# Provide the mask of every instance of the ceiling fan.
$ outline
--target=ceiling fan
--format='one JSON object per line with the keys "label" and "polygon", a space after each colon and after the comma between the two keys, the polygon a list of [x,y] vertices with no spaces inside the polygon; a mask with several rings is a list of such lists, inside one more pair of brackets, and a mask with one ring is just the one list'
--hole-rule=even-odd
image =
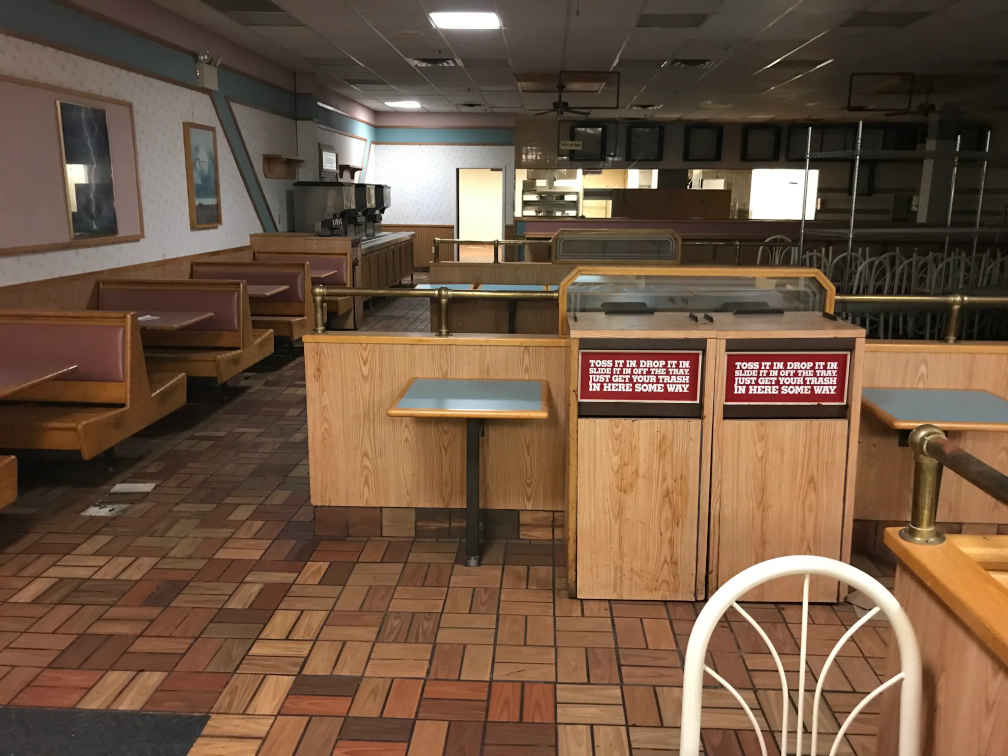
{"label": "ceiling fan", "polygon": [[581,116],[589,116],[591,111],[572,107],[563,97],[565,86],[562,82],[558,82],[557,87],[557,99],[552,103],[552,107],[546,110],[535,112],[533,116],[539,116],[551,114],[555,114],[557,118],[569,114]]}

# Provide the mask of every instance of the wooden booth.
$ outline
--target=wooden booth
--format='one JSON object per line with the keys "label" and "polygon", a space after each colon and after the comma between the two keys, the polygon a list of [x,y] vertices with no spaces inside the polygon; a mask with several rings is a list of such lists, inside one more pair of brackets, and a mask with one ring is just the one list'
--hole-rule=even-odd
{"label": "wooden booth", "polygon": [[[691,600],[703,598],[744,567],[781,554],[810,553],[841,559],[849,558],[860,403],[863,330],[832,318],[834,287],[817,271],[800,269],[637,267],[609,266],[576,268],[559,287],[559,335],[514,334],[324,333],[305,336],[311,497],[318,534],[326,536],[462,536],[467,502],[480,501],[482,522],[490,537],[568,538],[568,589],[581,598]],[[496,419],[490,406],[479,436],[467,432],[467,420],[399,406],[417,379],[468,382],[535,381],[544,385],[541,416]],[[770,585],[756,599],[800,601],[800,587],[786,583]],[[813,584],[812,601],[836,601],[837,584]]]}
{"label": "wooden booth", "polygon": [[[414,232],[382,232],[373,238],[360,240],[344,236],[320,236],[308,233],[257,233],[249,235],[255,261],[289,262],[309,262],[312,284],[361,288],[390,288],[412,279],[414,273],[413,258]],[[346,297],[329,304],[329,328],[356,329],[363,319],[364,297]]]}

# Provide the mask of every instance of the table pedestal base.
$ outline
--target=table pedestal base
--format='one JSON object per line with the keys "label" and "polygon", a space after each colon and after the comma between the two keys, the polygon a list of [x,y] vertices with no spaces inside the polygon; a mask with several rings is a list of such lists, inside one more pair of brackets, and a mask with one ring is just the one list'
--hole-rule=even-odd
{"label": "table pedestal base", "polygon": [[481,553],[480,542],[480,527],[479,484],[480,453],[479,445],[483,427],[483,420],[469,418],[466,422],[466,522],[465,535],[466,561],[467,565],[472,567],[479,566]]}

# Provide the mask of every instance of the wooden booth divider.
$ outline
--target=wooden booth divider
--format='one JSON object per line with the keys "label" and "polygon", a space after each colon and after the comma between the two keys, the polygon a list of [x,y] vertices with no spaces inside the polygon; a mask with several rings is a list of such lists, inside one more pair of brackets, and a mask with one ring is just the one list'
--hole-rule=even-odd
{"label": "wooden booth divider", "polygon": [[318,533],[332,533],[326,526],[334,520],[347,522],[338,509],[417,508],[464,508],[465,496],[463,481],[465,431],[458,422],[391,418],[386,413],[412,377],[497,378],[541,378],[548,383],[552,404],[548,420],[488,425],[483,442],[484,505],[489,509],[536,510],[563,510],[565,506],[564,462],[567,421],[567,340],[555,337],[464,336],[440,337],[411,334],[352,334],[330,333],[304,336],[311,489]]}
{"label": "wooden booth divider", "polygon": [[[1008,399],[1008,344],[995,342],[957,342],[953,344],[918,341],[870,341],[866,343],[864,387],[936,389],[979,389]],[[873,415],[866,413],[862,423],[860,463],[858,472],[855,505],[859,547],[883,554],[882,533],[885,525],[905,521],[909,512],[913,469],[912,456],[900,433],[889,429]],[[938,512],[943,523],[961,524],[964,531],[994,533],[1008,525],[1008,509],[983,492],[957,476],[944,476],[941,488]],[[1008,470],[1008,432],[982,430],[950,431],[947,436],[996,468]]]}
{"label": "wooden booth divider", "polygon": [[186,400],[186,376],[180,371],[147,371],[137,318],[128,312],[68,311],[0,311],[0,333],[9,359],[18,364],[60,361],[74,367],[70,373],[11,394],[0,402],[4,421],[0,426],[0,447],[14,449],[78,450],[84,460],[92,458],[183,405]]}
{"label": "wooden booth divider", "polygon": [[185,372],[189,375],[214,378],[220,383],[224,383],[242,371],[274,353],[274,335],[272,331],[253,329],[246,281],[206,280],[175,280],[115,280],[99,282],[98,305],[99,310],[133,310],[144,320],[140,324],[151,323],[159,314],[182,312],[206,315],[202,321],[182,328],[166,330],[145,329],[143,340],[147,362],[161,370]]}

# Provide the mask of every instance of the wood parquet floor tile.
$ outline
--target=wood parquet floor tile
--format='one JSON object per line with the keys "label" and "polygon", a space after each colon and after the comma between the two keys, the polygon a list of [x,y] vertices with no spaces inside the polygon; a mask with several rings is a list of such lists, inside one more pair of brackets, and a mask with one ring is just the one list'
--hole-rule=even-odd
{"label": "wood parquet floor tile", "polygon": [[[484,567],[463,566],[458,541],[417,538],[317,538],[308,493],[303,362],[299,359],[246,373],[239,392],[198,389],[186,409],[124,443],[116,460],[86,463],[29,456],[22,462],[22,498],[0,516],[0,705],[211,714],[191,754],[469,756],[503,754],[659,754],[677,750],[683,653],[698,603],[574,600],[566,594],[562,541],[492,543]],[[734,616],[720,625],[711,642],[710,662],[743,696],[767,731],[780,719],[782,702],[772,659],[749,624]],[[833,733],[863,693],[879,683],[887,650],[886,626],[872,623],[858,633],[828,673],[820,727]],[[755,754],[760,750],[744,716],[727,694],[711,686],[705,699],[704,742],[707,754]],[[790,683],[797,686],[800,618],[791,605],[745,605],[780,649]],[[806,684],[811,690],[831,645],[857,619],[852,606],[813,607]],[[850,730],[840,753],[873,754],[877,710],[869,707],[868,716]],[[98,500],[128,503],[124,513],[107,519],[80,515]],[[109,490],[117,482],[155,482],[152,493],[120,497]],[[387,319],[420,317],[388,308]]]}

